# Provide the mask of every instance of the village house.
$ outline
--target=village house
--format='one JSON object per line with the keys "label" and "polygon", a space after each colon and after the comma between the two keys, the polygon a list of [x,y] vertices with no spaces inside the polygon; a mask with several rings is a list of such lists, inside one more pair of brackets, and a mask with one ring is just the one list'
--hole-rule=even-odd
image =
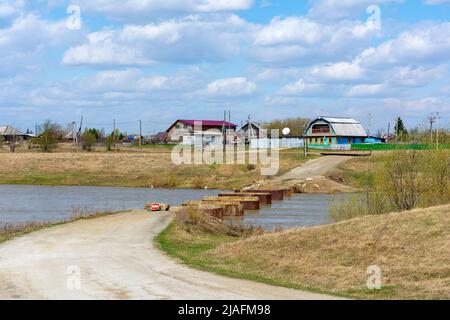
{"label": "village house", "polygon": [[236,133],[237,136],[240,141],[246,144],[250,144],[251,140],[260,138],[260,133],[262,129],[262,128],[259,124],[251,122],[248,122],[240,128]]}
{"label": "village house", "polygon": [[[167,139],[169,143],[175,143],[194,144],[196,139],[201,139],[202,144],[209,144],[215,142],[222,137],[222,133],[225,133],[229,130],[236,131],[237,125],[227,121],[207,120],[177,120],[166,130],[167,134]],[[200,127],[197,129],[196,125]]]}
{"label": "village house", "polygon": [[0,136],[2,136],[3,140],[7,142],[20,142],[31,138],[35,135],[23,133],[20,131],[16,129],[11,126],[0,126]]}
{"label": "village house", "polygon": [[309,147],[314,148],[331,148],[348,146],[352,144],[375,143],[379,143],[383,141],[373,138],[375,137],[369,137],[361,123],[351,118],[327,117],[318,117],[309,124],[306,129],[306,141]]}

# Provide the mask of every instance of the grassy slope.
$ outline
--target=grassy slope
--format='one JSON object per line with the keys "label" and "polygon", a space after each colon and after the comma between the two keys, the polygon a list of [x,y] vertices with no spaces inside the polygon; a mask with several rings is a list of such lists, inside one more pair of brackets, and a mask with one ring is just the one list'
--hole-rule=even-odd
{"label": "grassy slope", "polygon": [[[202,188],[206,186],[210,188],[229,189],[247,186],[262,179],[258,165],[254,168],[246,165],[179,165],[172,164],[170,150],[159,148],[143,148],[137,151],[135,147],[127,152],[76,152],[70,152],[46,154],[36,152],[10,153],[2,153],[2,169],[0,173],[0,184],[62,185],[114,186],[135,187],[146,187],[150,186],[168,188]],[[299,165],[304,159],[301,152],[293,150],[280,153],[280,174]]]}
{"label": "grassy slope", "polygon": [[[201,235],[188,233],[174,223],[158,237],[157,241],[168,254],[178,258],[191,266],[231,276],[301,289],[305,289],[356,298],[371,299],[385,298],[390,299],[430,299],[435,298],[450,299],[450,205],[377,216],[367,216],[332,225],[301,229],[295,229],[281,233],[269,234],[238,240],[230,236],[205,234]],[[369,265],[378,265],[382,272],[382,290],[367,290],[366,285],[367,278],[366,271]]]}

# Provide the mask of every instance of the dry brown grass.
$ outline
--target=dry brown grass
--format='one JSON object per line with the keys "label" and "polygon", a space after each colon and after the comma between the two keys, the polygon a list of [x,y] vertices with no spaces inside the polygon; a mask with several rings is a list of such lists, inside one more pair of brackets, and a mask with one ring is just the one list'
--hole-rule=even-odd
{"label": "dry brown grass", "polygon": [[[164,235],[166,246],[171,255],[178,257],[192,266],[228,275],[290,287],[323,292],[355,298],[372,299],[450,299],[450,205],[375,216],[367,216],[331,225],[289,230],[285,232],[259,235],[239,240],[221,236],[187,234],[175,226]],[[382,273],[382,290],[367,290],[367,268],[372,265],[379,265]]]}
{"label": "dry brown grass", "polygon": [[[86,185],[109,186],[144,187],[150,186],[168,188],[216,188],[225,189],[240,188],[251,184],[261,179],[259,165],[254,168],[243,165],[182,165],[178,166],[172,163],[169,148],[131,148],[117,152],[61,152],[49,153],[31,152],[1,153],[2,167],[0,174],[0,184],[64,185]],[[303,161],[300,152],[281,154],[281,164],[280,173],[299,165]]]}

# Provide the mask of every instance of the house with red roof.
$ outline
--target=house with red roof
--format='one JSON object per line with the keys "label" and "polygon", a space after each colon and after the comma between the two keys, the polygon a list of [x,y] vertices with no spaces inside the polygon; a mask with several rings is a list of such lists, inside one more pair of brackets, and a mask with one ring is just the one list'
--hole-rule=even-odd
{"label": "house with red roof", "polygon": [[166,131],[168,137],[168,141],[172,143],[177,143],[184,142],[188,144],[192,144],[196,136],[201,136],[204,143],[210,143],[221,137],[222,132],[227,132],[227,130],[231,130],[236,131],[237,125],[227,121],[215,120],[176,120]]}

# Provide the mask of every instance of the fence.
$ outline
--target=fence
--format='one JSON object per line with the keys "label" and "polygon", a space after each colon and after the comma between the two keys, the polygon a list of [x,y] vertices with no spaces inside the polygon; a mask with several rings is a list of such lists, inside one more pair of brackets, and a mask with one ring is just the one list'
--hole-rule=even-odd
{"label": "fence", "polygon": [[250,146],[251,149],[257,149],[280,148],[301,148],[304,146],[303,143],[303,139],[299,138],[285,138],[277,139],[263,138],[260,138],[256,139],[251,139]]}

